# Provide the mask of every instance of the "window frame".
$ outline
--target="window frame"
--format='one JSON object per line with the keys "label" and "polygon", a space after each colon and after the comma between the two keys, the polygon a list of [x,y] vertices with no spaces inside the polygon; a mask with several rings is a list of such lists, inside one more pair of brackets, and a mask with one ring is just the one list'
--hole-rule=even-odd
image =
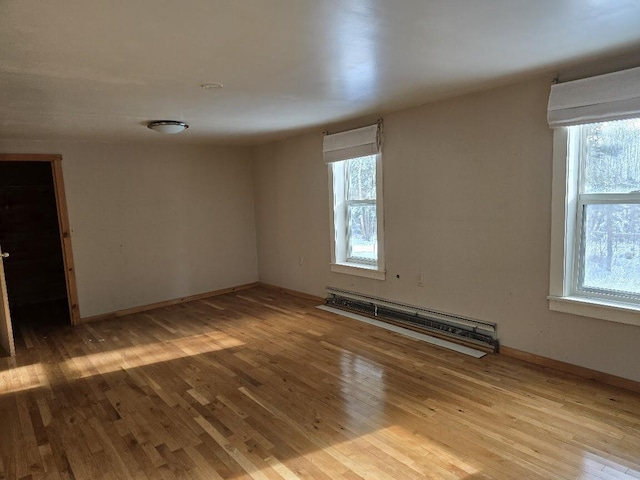
{"label": "window frame", "polygon": [[[340,273],[381,280],[386,278],[384,255],[384,234],[382,153],[374,154],[376,163],[376,200],[348,200],[346,175],[347,177],[347,163],[354,158],[326,164],[328,166],[331,248],[331,260],[330,267],[332,272]],[[361,205],[374,203],[376,207],[377,235],[377,261],[350,255],[350,242],[349,223],[347,218],[349,205]]]}
{"label": "window frame", "polygon": [[583,128],[562,127],[554,128],[553,159],[551,248],[550,283],[549,307],[551,310],[607,320],[627,324],[640,325],[640,303],[618,296],[579,289],[579,283],[582,265],[581,252],[584,206],[588,204],[609,203],[629,203],[629,199],[640,201],[640,194],[591,194],[581,193],[581,187],[584,181],[585,144],[583,138]]}

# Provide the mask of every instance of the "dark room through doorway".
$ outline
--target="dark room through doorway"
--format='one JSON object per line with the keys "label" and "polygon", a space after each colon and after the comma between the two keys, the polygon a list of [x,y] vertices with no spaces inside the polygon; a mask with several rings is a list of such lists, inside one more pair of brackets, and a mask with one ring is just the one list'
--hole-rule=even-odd
{"label": "dark room through doorway", "polygon": [[25,328],[38,329],[71,324],[65,268],[54,180],[51,162],[43,161],[1,161],[0,166],[0,246],[9,256],[3,260],[11,320],[16,341]]}

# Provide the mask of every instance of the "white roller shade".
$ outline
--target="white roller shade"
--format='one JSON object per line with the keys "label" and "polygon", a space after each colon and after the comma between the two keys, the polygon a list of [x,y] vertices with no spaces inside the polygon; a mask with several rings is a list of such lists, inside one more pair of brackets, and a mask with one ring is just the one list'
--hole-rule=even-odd
{"label": "white roller shade", "polygon": [[548,122],[551,127],[556,127],[622,119],[640,116],[640,67],[622,71],[564,83],[557,84],[552,86],[548,106]]}
{"label": "white roller shade", "polygon": [[380,137],[378,124],[348,131],[324,136],[323,153],[325,163],[330,163],[379,153],[380,149]]}

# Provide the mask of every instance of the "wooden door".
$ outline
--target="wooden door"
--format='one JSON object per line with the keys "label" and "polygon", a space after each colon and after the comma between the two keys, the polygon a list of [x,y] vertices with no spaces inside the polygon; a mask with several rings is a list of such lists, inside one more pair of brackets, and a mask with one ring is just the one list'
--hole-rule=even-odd
{"label": "wooden door", "polygon": [[8,298],[4,270],[4,259],[9,255],[5,252],[2,251],[0,246],[0,346],[4,349],[6,353],[12,356],[15,356],[15,349],[11,319],[10,315]]}

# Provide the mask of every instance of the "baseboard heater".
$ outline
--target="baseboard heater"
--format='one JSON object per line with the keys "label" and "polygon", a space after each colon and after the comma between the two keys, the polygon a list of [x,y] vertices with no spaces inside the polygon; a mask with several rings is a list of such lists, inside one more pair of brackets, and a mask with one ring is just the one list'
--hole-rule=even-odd
{"label": "baseboard heater", "polygon": [[458,343],[490,352],[498,351],[497,327],[495,323],[486,322],[458,316],[370,296],[331,287],[326,287],[328,295],[324,303],[328,306],[368,316],[377,320]]}

